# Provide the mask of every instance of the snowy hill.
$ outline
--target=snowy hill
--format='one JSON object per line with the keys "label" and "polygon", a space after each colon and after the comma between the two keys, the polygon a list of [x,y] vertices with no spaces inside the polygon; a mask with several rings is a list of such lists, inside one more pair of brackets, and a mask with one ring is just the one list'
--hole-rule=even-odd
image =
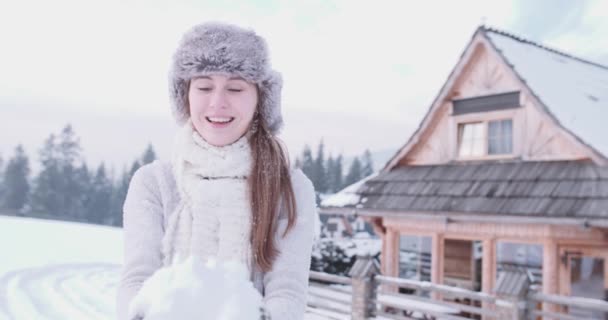
{"label": "snowy hill", "polygon": [[[56,320],[75,319],[93,319],[106,320],[115,319],[115,294],[119,278],[120,264],[122,260],[122,229],[68,222],[50,221],[16,217],[0,216],[0,251],[2,255],[0,262],[0,320],[45,319]],[[326,318],[311,314],[306,316],[306,320],[320,320]]]}
{"label": "snowy hill", "polygon": [[0,261],[0,319],[113,319],[115,290],[118,279],[119,264],[122,259],[122,234],[120,229],[85,224],[0,216],[0,233],[2,237],[0,247],[3,257]]}

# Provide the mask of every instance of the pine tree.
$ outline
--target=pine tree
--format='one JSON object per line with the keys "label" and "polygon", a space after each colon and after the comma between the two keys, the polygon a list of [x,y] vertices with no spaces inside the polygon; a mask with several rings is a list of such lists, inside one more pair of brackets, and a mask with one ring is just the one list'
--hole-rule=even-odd
{"label": "pine tree", "polygon": [[135,160],[132,164],[131,168],[129,172],[130,176],[132,177],[138,169],[142,166],[140,162],[137,160]]}
{"label": "pine tree", "polygon": [[327,171],[325,167],[324,150],[324,143],[321,139],[317,151],[317,156],[314,162],[313,169],[313,177],[312,181],[316,191],[320,193],[324,193],[327,192]]}
{"label": "pine tree", "polygon": [[111,209],[111,219],[110,224],[114,226],[122,226],[122,218],[124,201],[125,201],[129,185],[132,175],[126,168],[124,168],[120,179],[116,183],[113,189],[113,194],[112,192],[110,211]]}
{"label": "pine tree", "polygon": [[333,193],[340,191],[343,187],[342,159],[342,155],[337,156],[339,157],[334,158],[330,157],[327,162],[327,174],[328,188],[328,192]]}
{"label": "pine tree", "polygon": [[362,167],[361,162],[358,157],[355,157],[349,168],[349,170],[345,179],[345,185],[350,185],[362,179]]}
{"label": "pine tree", "polygon": [[62,130],[59,136],[58,151],[61,161],[64,166],[69,165],[73,166],[81,161],[81,154],[82,150],[79,139],[76,135],[71,125],[67,124]]}
{"label": "pine tree", "polygon": [[295,162],[295,168],[301,169],[302,168],[302,164],[300,158],[298,157],[296,157]]}
{"label": "pine tree", "polygon": [[68,123],[57,137],[52,133],[45,141],[44,145],[39,154],[42,168],[35,180],[35,185],[30,202],[33,211],[40,213],[44,213],[65,219],[77,220],[82,214],[84,206],[82,202],[82,182],[78,181],[77,168],[81,167],[82,163],[81,149],[79,140],[71,126]]}
{"label": "pine tree", "polygon": [[335,193],[337,188],[335,184],[335,162],[331,154],[330,154],[326,162],[326,172],[327,180],[326,178],[327,184],[327,192],[331,193]]}
{"label": "pine tree", "polygon": [[41,164],[41,169],[34,181],[34,188],[29,201],[30,205],[32,211],[40,213],[58,214],[62,208],[59,189],[61,189],[59,162],[59,156],[57,155],[56,138],[52,133],[45,141],[43,147],[39,152],[39,156]]}
{"label": "pine tree", "polygon": [[84,221],[89,222],[89,217],[88,210],[92,197],[93,190],[92,183],[92,175],[86,163],[82,163],[82,165],[76,169],[75,175],[79,190],[79,209],[76,213],[75,218],[78,221]]}
{"label": "pine tree", "polygon": [[5,186],[5,193],[3,199],[2,207],[12,211],[20,211],[26,203],[30,188],[28,178],[30,173],[29,160],[22,146],[18,145],[15,149],[14,157],[10,159],[4,172],[3,182]]}
{"label": "pine tree", "polygon": [[343,167],[343,156],[340,154],[334,161],[334,167],[333,171],[335,172],[333,177],[334,181],[333,183],[336,187],[335,192],[339,191],[343,189],[344,188]]}
{"label": "pine tree", "polygon": [[366,149],[362,157],[362,168],[361,172],[362,178],[366,177],[372,174],[373,174],[374,170],[373,165],[373,161],[371,153],[368,149]]}
{"label": "pine tree", "polygon": [[150,163],[157,159],[157,157],[152,145],[153,144],[148,144],[148,145],[143,155],[141,161],[143,166],[144,165]]}
{"label": "pine tree", "polygon": [[62,214],[68,218],[75,219],[80,215],[84,207],[81,201],[80,189],[81,185],[77,179],[76,168],[82,165],[81,147],[79,140],[72,128],[68,123],[60,133],[57,153],[60,160],[61,186],[60,190],[62,201]]}
{"label": "pine tree", "polygon": [[98,168],[92,183],[91,198],[88,204],[87,212],[89,213],[89,220],[98,224],[109,224],[111,219],[110,212],[110,203],[112,192],[112,183],[108,178],[106,172],[105,166],[102,162]]}
{"label": "pine tree", "polygon": [[304,174],[314,183],[313,178],[314,180],[314,162],[311,149],[308,145],[305,145],[305,146],[302,153],[301,164],[301,168]]}

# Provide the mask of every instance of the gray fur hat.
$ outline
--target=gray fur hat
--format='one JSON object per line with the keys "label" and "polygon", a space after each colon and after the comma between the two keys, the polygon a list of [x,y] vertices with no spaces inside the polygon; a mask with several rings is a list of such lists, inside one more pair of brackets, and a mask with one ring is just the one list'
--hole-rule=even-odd
{"label": "gray fur hat", "polygon": [[273,134],[277,134],[283,123],[281,112],[281,99],[282,79],[280,73],[271,69],[267,45],[264,39],[251,30],[247,30],[237,26],[218,22],[209,22],[195,26],[185,33],[174,54],[169,75],[169,86],[173,115],[180,126],[189,119],[189,112],[187,102],[189,80],[194,77],[215,74],[236,75],[257,86],[260,94],[259,101],[259,110],[262,120]]}

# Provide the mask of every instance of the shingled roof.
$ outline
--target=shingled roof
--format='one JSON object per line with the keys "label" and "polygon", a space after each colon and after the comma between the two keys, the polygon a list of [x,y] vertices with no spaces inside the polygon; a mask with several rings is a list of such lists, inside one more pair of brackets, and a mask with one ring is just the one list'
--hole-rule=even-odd
{"label": "shingled roof", "polygon": [[350,203],[343,203],[345,208],[356,208],[361,211],[371,210],[424,213],[469,213],[490,215],[567,218],[608,218],[608,167],[599,166],[590,162],[556,161],[538,161],[540,162],[474,163],[461,164],[405,166],[380,174],[361,185],[356,192],[359,197]]}

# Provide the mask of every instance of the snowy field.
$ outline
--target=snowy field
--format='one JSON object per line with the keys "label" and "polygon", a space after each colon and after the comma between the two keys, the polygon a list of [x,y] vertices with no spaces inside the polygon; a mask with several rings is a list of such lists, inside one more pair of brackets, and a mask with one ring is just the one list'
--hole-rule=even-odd
{"label": "snowy field", "polygon": [[[0,252],[2,253],[0,261],[0,320],[45,319],[115,319],[115,293],[119,278],[119,271],[122,258],[122,229],[75,223],[0,216]],[[333,319],[334,318],[310,313],[305,320]]]}

